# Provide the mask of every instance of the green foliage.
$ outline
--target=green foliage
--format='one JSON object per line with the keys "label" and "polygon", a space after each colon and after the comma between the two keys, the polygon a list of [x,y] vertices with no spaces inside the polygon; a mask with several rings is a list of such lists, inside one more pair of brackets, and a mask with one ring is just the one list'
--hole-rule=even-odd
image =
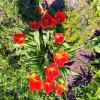
{"label": "green foliage", "polygon": [[[69,8],[66,12],[67,17],[68,15],[67,19],[63,25],[64,29],[65,27],[66,38],[66,42],[68,42],[72,49],[73,48],[78,48],[76,47],[81,46],[85,44],[86,42],[91,36],[96,29],[100,27],[100,24],[98,23],[99,21],[99,16],[97,16],[94,10],[95,9],[92,9],[88,4],[88,7],[85,5],[83,5],[80,9],[76,10],[69,10]],[[84,4],[84,2],[82,3]],[[97,4],[96,2],[95,4]]]}
{"label": "green foliage", "polygon": [[92,39],[92,45],[94,45],[93,48],[95,52],[100,53],[100,36],[98,36]]}
{"label": "green foliage", "polygon": [[98,0],[93,0],[90,4],[94,9],[96,11],[96,15],[100,17],[100,1]]}

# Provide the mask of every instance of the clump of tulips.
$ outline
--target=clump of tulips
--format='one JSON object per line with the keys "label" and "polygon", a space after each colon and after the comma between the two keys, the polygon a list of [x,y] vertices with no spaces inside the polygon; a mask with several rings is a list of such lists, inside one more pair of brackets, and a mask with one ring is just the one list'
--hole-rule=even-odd
{"label": "clump of tulips", "polygon": [[[56,94],[58,94],[60,97],[62,93],[67,90],[67,87],[64,82],[59,82],[61,83],[56,82],[56,80],[54,79],[58,78],[58,77],[60,73],[60,68],[65,66],[63,65],[69,61],[69,54],[65,51],[61,49],[60,49],[54,53],[53,56],[53,62],[50,64],[46,66],[45,73],[45,79],[43,80],[37,75],[34,73],[32,73],[29,77],[29,82],[28,80],[30,91],[39,91],[43,88],[46,93],[49,93],[55,90]],[[42,14],[41,21],[40,19],[39,21],[35,19],[29,22],[29,28],[34,31],[36,31],[40,29],[40,28],[43,29],[49,29],[50,27],[54,27],[54,26],[62,24],[65,20],[66,18],[66,14],[62,11],[58,10],[54,15],[50,15],[49,13],[45,11],[42,13],[42,9],[40,8],[38,8],[37,11]],[[14,42],[17,44],[23,44],[25,40],[28,37],[23,33],[15,33],[14,37],[13,38]],[[56,31],[53,37],[53,40],[56,45],[60,44],[64,42],[65,38],[63,33],[57,31],[57,33]]]}

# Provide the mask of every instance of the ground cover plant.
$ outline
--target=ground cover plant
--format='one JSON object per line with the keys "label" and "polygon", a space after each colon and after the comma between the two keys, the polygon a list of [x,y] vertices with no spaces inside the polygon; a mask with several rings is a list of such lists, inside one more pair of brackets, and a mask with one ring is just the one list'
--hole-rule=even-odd
{"label": "ground cover plant", "polygon": [[56,100],[99,100],[100,98],[100,39],[100,4],[99,0],[75,0],[71,1],[67,0],[63,1],[64,0],[26,0],[28,1],[22,0],[0,0],[0,100],[25,100]]}

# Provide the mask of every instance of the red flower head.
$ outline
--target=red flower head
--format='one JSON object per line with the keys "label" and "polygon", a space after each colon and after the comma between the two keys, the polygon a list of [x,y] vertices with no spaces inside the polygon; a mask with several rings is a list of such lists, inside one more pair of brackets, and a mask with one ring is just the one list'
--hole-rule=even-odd
{"label": "red flower head", "polygon": [[64,66],[64,64],[68,62],[68,58],[69,54],[66,52],[62,50],[57,51],[54,55],[54,63],[58,65],[59,66]]}
{"label": "red flower head", "polygon": [[57,24],[62,24],[64,21],[66,17],[65,18],[65,13],[60,11],[59,11],[54,15],[57,21]]}
{"label": "red flower head", "polygon": [[64,35],[61,33],[56,32],[54,36],[54,40],[56,44],[61,43],[64,41]]}
{"label": "red flower head", "polygon": [[50,64],[50,65],[46,67],[46,75],[47,79],[53,80],[59,75],[60,71],[57,66],[58,65],[53,64]]}
{"label": "red flower head", "polygon": [[32,20],[34,21],[30,21],[29,24],[30,28],[34,30],[35,31],[39,29],[41,24],[42,23],[35,21],[37,20]]}
{"label": "red flower head", "polygon": [[56,93],[60,96],[61,96],[61,95],[66,89],[66,87],[64,83],[60,83],[62,84],[57,84],[55,88]]}
{"label": "red flower head", "polygon": [[54,26],[56,23],[56,21],[53,17],[46,13],[46,15],[45,13],[42,17],[42,21],[41,26],[43,28],[48,28]]}
{"label": "red flower head", "polygon": [[43,87],[47,94],[48,93],[49,93],[53,91],[55,85],[53,81],[48,79],[46,79],[45,81],[44,79],[43,86]]}
{"label": "red flower head", "polygon": [[26,40],[26,35],[23,33],[19,34],[21,33],[16,33],[15,35],[14,33],[13,39],[16,44],[20,44],[24,43],[25,38]]}
{"label": "red flower head", "polygon": [[31,74],[29,78],[29,87],[31,91],[39,91],[41,89],[42,85],[42,81],[39,77],[34,74]]}
{"label": "red flower head", "polygon": [[41,7],[37,7],[39,8],[37,9],[40,14],[42,12],[42,8]]}

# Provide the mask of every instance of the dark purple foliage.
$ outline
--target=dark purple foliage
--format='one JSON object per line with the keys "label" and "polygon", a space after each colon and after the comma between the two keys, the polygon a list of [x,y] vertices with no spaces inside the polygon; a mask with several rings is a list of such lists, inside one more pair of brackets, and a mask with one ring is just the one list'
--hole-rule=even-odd
{"label": "dark purple foliage", "polygon": [[[69,79],[69,86],[73,86],[71,87],[76,86],[80,86],[88,84],[91,80],[92,78],[92,73],[91,75],[90,71],[86,72],[83,73],[85,74],[80,74],[80,75],[76,77],[70,76]],[[71,77],[73,78],[70,78]]]}
{"label": "dark purple foliage", "polygon": [[80,60],[81,62],[88,63],[93,60],[93,53],[91,51],[85,50],[81,50],[76,53],[79,55],[76,59],[76,60]]}
{"label": "dark purple foliage", "polygon": [[62,10],[64,7],[64,0],[55,0],[50,6],[54,8],[56,10]]}
{"label": "dark purple foliage", "polygon": [[95,37],[100,36],[100,30],[96,30],[93,35],[90,39],[90,40],[94,38]]}
{"label": "dark purple foliage", "polygon": [[67,93],[68,97],[68,100],[76,100],[76,94],[72,91],[68,91],[68,95]]}
{"label": "dark purple foliage", "polygon": [[[65,92],[67,96],[67,100],[76,100],[76,94],[71,90],[73,89],[70,89],[66,92]],[[66,100],[66,97],[64,93],[62,96],[63,100]]]}
{"label": "dark purple foliage", "polygon": [[96,53],[95,57],[99,59],[100,59],[100,53]]}
{"label": "dark purple foliage", "polygon": [[64,65],[67,65],[67,67],[76,72],[80,74],[83,74],[82,69],[83,69],[84,71],[88,69],[85,67],[85,63],[86,64],[93,60],[93,54],[89,51],[85,50],[81,50],[77,52],[77,56],[78,55],[74,60],[73,62],[69,62]]}
{"label": "dark purple foliage", "polygon": [[64,0],[44,0],[45,7],[49,9],[47,10],[53,10],[58,11],[56,10],[61,10],[65,7]]}
{"label": "dark purple foliage", "polygon": [[68,79],[69,81],[68,88],[67,97],[68,95],[68,100],[76,100],[77,95],[76,97],[76,95],[72,90],[73,87],[79,86],[79,87],[87,84],[91,81],[92,77],[92,75],[89,70],[88,72],[86,71],[85,73],[83,69],[83,74],[81,74],[78,76],[76,77],[71,75],[70,74]]}
{"label": "dark purple foliage", "polygon": [[79,50],[77,53],[78,56],[75,58],[73,62],[70,62],[66,64],[67,66],[67,67],[76,72],[80,75],[76,76],[74,76],[70,74],[68,77],[69,85],[70,89],[74,86],[75,87],[76,86],[80,86],[88,84],[91,80],[92,79],[92,75],[90,71],[89,72],[86,66],[86,64],[93,60],[93,56],[92,52],[85,50]]}

